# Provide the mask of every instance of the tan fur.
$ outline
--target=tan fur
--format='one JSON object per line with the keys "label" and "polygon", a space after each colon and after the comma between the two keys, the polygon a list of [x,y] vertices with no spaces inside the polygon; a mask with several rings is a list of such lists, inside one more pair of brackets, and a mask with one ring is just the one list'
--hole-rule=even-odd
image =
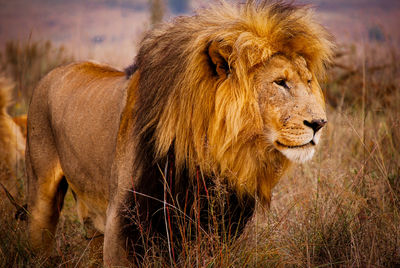
{"label": "tan fur", "polygon": [[132,195],[132,189],[146,191],[150,195],[159,181],[158,166],[173,154],[177,177],[185,168],[191,178],[199,168],[207,177],[227,182],[239,196],[259,197],[265,204],[270,201],[271,190],[292,162],[302,162],[311,158],[321,133],[318,129],[314,131],[307,122],[326,122],[324,99],[317,80],[321,76],[332,55],[332,44],[326,31],[314,21],[310,10],[280,3],[272,4],[267,1],[250,1],[244,5],[217,4],[201,11],[194,17],[182,17],[151,32],[143,39],[134,66],[128,69],[130,78],[126,81],[123,73],[106,66],[89,63],[74,64],[53,70],[40,84],[34,92],[28,118],[27,169],[29,188],[29,205],[32,210],[30,231],[33,244],[38,247],[49,244],[43,230],[54,232],[65,191],[62,185],[65,180],[75,193],[80,204],[80,217],[91,217],[99,229],[105,232],[104,258],[106,265],[124,264],[126,239],[122,234],[125,227],[121,214],[130,204],[126,203]]}
{"label": "tan fur", "polygon": [[13,120],[7,112],[7,108],[11,103],[11,91],[13,87],[12,83],[4,77],[0,77],[0,180],[14,197],[17,193],[17,187],[16,174],[21,164],[20,161],[24,159],[25,147],[25,140],[17,124],[15,124]]}
{"label": "tan fur", "polygon": [[27,115],[25,114],[23,115],[17,116],[12,118],[15,124],[16,123],[18,125],[21,131],[25,138],[26,138],[27,132]]}

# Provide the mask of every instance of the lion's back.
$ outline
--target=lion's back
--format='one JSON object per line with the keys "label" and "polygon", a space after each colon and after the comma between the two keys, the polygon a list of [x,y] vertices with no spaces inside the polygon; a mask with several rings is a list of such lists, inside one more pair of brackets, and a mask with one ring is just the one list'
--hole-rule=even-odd
{"label": "lion's back", "polygon": [[[107,195],[108,188],[105,184],[109,174],[115,148],[116,136],[118,131],[120,115],[125,104],[126,94],[126,85],[127,81],[124,73],[110,67],[88,62],[75,63],[55,69],[45,77],[34,91],[28,115],[28,137],[30,144],[30,155],[34,158],[42,158],[40,154],[43,143],[56,149],[63,171],[69,183],[73,185],[75,189],[83,189]],[[92,191],[88,190],[92,187]]]}

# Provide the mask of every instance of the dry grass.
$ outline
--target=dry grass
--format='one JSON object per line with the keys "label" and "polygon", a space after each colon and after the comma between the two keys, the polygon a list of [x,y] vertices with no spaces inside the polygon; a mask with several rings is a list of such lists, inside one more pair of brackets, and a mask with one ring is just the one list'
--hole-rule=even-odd
{"label": "dry grass", "polygon": [[21,43],[14,41],[10,41],[6,43],[4,51],[0,51],[0,73],[6,73],[16,84],[15,92],[14,96],[16,100],[16,104],[10,112],[14,115],[26,113],[28,104],[33,90],[38,81],[48,72],[58,66],[72,61],[73,57],[67,54],[64,47],[54,47],[50,41],[43,42],[35,41],[25,43]]}
{"label": "dry grass", "polygon": [[[260,213],[248,227],[243,236],[236,241],[222,241],[217,236],[205,237],[195,241],[184,243],[182,254],[173,261],[174,265],[186,267],[235,267],[296,266],[319,267],[345,266],[368,267],[392,267],[400,265],[400,72],[400,60],[398,51],[382,44],[376,44],[365,48],[347,47],[344,56],[338,56],[336,67],[331,69],[326,86],[329,124],[318,152],[311,162],[295,168],[275,188],[270,211],[264,215]],[[26,223],[14,219],[15,209],[5,200],[0,201],[0,267],[95,267],[101,265],[101,237],[92,239],[97,233],[87,233],[77,220],[72,196],[68,194],[58,227],[54,253],[50,258],[33,253],[27,241]],[[145,266],[170,266],[171,260],[165,256],[166,248],[161,246],[148,251],[144,261]],[[16,75],[23,78],[32,70],[23,65],[24,70],[15,70]],[[45,57],[37,60],[50,66]],[[3,69],[11,67],[6,64]],[[18,201],[23,203],[23,197]]]}

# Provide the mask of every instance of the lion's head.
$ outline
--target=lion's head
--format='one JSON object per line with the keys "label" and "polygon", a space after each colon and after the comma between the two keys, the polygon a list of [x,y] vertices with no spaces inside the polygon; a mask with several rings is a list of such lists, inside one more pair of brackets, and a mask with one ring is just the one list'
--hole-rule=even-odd
{"label": "lion's head", "polygon": [[178,169],[187,168],[193,172],[198,166],[207,174],[226,179],[241,193],[256,193],[263,199],[268,200],[273,186],[291,162],[303,162],[311,158],[321,135],[321,128],[326,122],[324,99],[317,79],[323,75],[325,64],[331,60],[333,46],[328,33],[312,17],[310,9],[280,3],[272,4],[268,1],[251,1],[237,7],[224,3],[199,12],[196,16],[177,18],[173,23],[162,25],[159,29],[151,31],[144,39],[136,59],[136,65],[140,73],[136,126],[140,133],[154,133],[156,157],[162,158],[173,148]]}
{"label": "lion's head", "polygon": [[264,132],[268,145],[279,151],[292,162],[304,162],[308,160],[312,157],[321,135],[320,129],[326,124],[326,119],[324,101],[323,95],[314,75],[307,67],[307,61],[300,55],[290,58],[282,55],[278,55],[273,57],[261,68],[257,71],[255,87],[257,90],[257,98],[263,122]]}

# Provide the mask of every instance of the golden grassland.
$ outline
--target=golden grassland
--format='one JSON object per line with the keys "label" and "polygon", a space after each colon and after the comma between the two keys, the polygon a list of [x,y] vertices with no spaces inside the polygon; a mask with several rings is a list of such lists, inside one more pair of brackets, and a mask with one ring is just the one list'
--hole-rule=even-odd
{"label": "golden grassland", "polygon": [[[144,261],[145,266],[214,267],[266,267],[285,266],[330,267],[334,266],[369,267],[392,267],[400,265],[400,60],[399,51],[385,43],[378,43],[361,46],[342,46],[323,86],[328,104],[328,125],[321,144],[312,161],[296,167],[280,181],[274,191],[271,206],[267,214],[258,213],[237,241],[227,241],[214,235],[210,236],[198,234],[199,239],[184,243],[182,255],[172,260],[165,255],[166,247],[150,247]],[[27,239],[26,222],[15,219],[16,209],[1,194],[0,207],[0,267],[96,267],[102,264],[102,237],[90,229],[85,229],[79,222],[74,208],[75,202],[72,195],[68,193],[58,227],[53,253],[51,257],[33,253]],[[47,43],[34,42],[29,45],[8,44],[0,56],[0,66],[2,73],[14,80],[16,102],[10,110],[12,116],[26,112],[29,97],[35,84],[51,68],[73,60],[65,50]],[[19,170],[17,182],[21,190],[16,202],[25,203],[25,183],[23,170]]]}

